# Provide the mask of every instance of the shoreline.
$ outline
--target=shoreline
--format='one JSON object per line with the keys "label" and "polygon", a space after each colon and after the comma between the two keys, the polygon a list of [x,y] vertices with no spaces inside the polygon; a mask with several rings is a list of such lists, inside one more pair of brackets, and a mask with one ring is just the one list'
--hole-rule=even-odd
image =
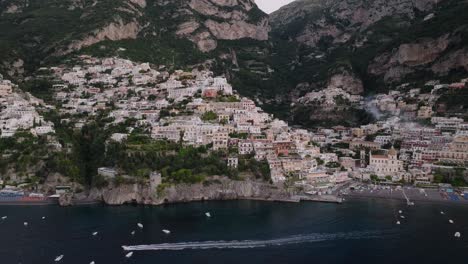
{"label": "shoreline", "polygon": [[[345,195],[341,197],[336,196],[336,200],[330,200],[330,198],[310,197],[301,196],[294,199],[278,199],[256,198],[255,197],[249,198],[222,199],[204,200],[197,199],[189,201],[181,201],[156,204],[132,203],[125,203],[120,205],[108,204],[103,201],[74,201],[73,205],[66,206],[62,206],[57,202],[47,202],[49,203],[41,202],[36,203],[26,202],[20,202],[0,203],[0,206],[54,206],[65,207],[86,206],[101,205],[114,207],[131,205],[140,206],[164,206],[176,204],[182,204],[204,202],[240,201],[254,201],[280,203],[289,203],[298,204],[304,202],[326,203],[343,204],[349,201],[356,200],[391,200],[406,203],[405,198],[399,197],[387,197],[372,195],[358,195],[355,194],[351,195]],[[433,200],[427,199],[411,199],[413,202],[426,204],[464,206],[468,206],[468,201]]]}
{"label": "shoreline", "polygon": [[0,202],[0,206],[48,206],[52,205],[56,206],[65,207],[84,206],[91,205],[119,206],[127,205],[148,206],[162,206],[176,204],[192,203],[196,202],[225,201],[257,201],[279,203],[296,203],[307,202],[328,203],[332,203],[339,204],[343,203],[343,198],[334,195],[314,196],[298,195],[290,198],[282,198],[284,199],[276,198],[246,197],[215,199],[195,199],[188,201],[177,201],[165,202],[158,204],[149,204],[133,202],[130,202],[118,205],[116,204],[109,204],[102,200],[82,200],[78,199],[73,201],[71,205],[60,205],[59,201],[41,202],[8,202],[4,203]]}
{"label": "shoreline", "polygon": [[[354,199],[365,200],[387,200],[400,201],[404,203],[408,203],[404,197],[390,197],[374,195],[356,194],[349,195],[348,193],[348,195],[344,195],[345,201],[343,202]],[[419,203],[430,204],[441,204],[445,205],[464,206],[468,206],[468,201],[463,200],[457,201],[446,200],[438,199],[423,199],[413,198],[412,197],[411,202],[415,202],[415,206]]]}

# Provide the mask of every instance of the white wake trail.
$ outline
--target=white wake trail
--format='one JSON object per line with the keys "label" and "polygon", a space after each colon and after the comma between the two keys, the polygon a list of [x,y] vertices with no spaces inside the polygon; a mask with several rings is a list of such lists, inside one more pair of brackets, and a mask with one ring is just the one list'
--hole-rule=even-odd
{"label": "white wake trail", "polygon": [[363,232],[335,233],[333,234],[317,234],[299,235],[282,238],[267,240],[255,240],[233,241],[216,241],[194,242],[169,243],[146,245],[122,246],[123,250],[129,251],[165,250],[183,250],[190,249],[194,250],[213,249],[237,249],[256,248],[274,246],[281,246],[294,244],[309,243],[333,240],[369,239],[374,238],[381,238],[384,233],[380,231],[365,231]]}

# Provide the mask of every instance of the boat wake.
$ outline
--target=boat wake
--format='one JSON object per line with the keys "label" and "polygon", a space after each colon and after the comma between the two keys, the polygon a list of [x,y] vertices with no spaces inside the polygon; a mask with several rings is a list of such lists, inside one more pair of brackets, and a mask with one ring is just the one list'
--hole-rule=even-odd
{"label": "boat wake", "polygon": [[380,238],[386,234],[381,231],[364,231],[362,232],[336,233],[330,234],[317,234],[299,235],[287,237],[268,240],[254,240],[232,241],[216,241],[194,242],[169,243],[146,245],[122,246],[125,251],[137,251],[160,250],[183,250],[190,249],[195,250],[218,249],[238,249],[257,248],[275,246],[280,246],[296,244],[320,242],[334,240],[344,240],[367,239]]}

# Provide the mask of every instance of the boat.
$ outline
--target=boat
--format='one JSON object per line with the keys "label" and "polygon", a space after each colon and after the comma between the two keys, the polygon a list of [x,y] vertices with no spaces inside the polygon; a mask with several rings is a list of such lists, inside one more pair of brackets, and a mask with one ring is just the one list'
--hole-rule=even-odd
{"label": "boat", "polygon": [[28,222],[24,222],[24,226],[28,226]]}
{"label": "boat", "polygon": [[402,214],[403,213],[402,210],[399,210],[399,214]]}
{"label": "boat", "polygon": [[4,216],[0,219],[5,220],[7,219],[7,216]]}
{"label": "boat", "polygon": [[207,217],[211,217],[211,216],[210,212],[206,212],[205,214]]}
{"label": "boat", "polygon": [[93,232],[92,235],[95,236],[99,233],[97,232]]}
{"label": "boat", "polygon": [[396,224],[399,225],[400,225],[400,221],[397,221]]}
{"label": "boat", "polygon": [[128,258],[132,257],[133,253],[134,252],[130,252],[126,254],[125,257]]}
{"label": "boat", "polygon": [[165,234],[169,234],[172,232],[170,230],[164,229],[161,231],[164,232]]}
{"label": "boat", "polygon": [[455,237],[460,238],[461,237],[461,233],[460,232],[456,232],[454,235]]}
{"label": "boat", "polygon": [[135,235],[135,231],[132,231],[131,234],[132,236]]}
{"label": "boat", "polygon": [[61,255],[59,256],[58,256],[55,258],[55,262],[58,262],[62,260],[64,256],[65,255]]}
{"label": "boat", "polygon": [[143,224],[139,223],[136,225],[141,229],[143,229]]}
{"label": "boat", "polygon": [[454,221],[450,219],[449,222],[451,224],[455,223],[454,222]]}
{"label": "boat", "polygon": [[91,261],[90,264],[95,264],[95,261]]}

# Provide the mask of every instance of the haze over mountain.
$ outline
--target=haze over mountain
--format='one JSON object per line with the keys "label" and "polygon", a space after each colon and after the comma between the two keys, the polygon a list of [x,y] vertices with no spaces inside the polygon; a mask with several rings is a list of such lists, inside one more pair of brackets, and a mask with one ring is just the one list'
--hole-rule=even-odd
{"label": "haze over mountain", "polygon": [[69,57],[84,53],[96,56],[118,56],[165,66],[172,69],[188,67],[208,67],[219,73],[225,73],[239,92],[258,101],[264,108],[301,125],[310,126],[324,124],[354,124],[366,122],[371,117],[362,110],[338,104],[333,97],[331,106],[325,106],[310,99],[313,92],[336,88],[342,89],[351,95],[369,95],[377,91],[384,91],[407,82],[423,83],[434,78],[453,79],[468,73],[468,5],[466,1],[452,0],[299,0],[283,7],[269,16],[260,10],[253,0],[19,0],[0,0],[0,72],[11,78],[20,80],[42,66],[66,61]]}

